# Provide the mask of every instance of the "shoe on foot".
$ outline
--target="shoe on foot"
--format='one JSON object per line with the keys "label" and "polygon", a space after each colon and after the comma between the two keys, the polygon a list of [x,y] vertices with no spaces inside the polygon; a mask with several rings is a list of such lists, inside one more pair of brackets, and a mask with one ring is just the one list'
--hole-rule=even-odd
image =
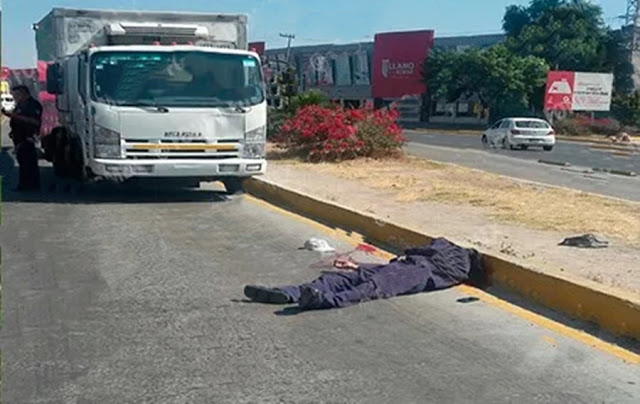
{"label": "shoe on foot", "polygon": [[305,309],[318,309],[322,308],[323,294],[322,292],[316,289],[309,286],[304,286],[300,288],[300,292],[299,307]]}
{"label": "shoe on foot", "polygon": [[290,303],[290,299],[288,295],[282,291],[276,289],[258,286],[250,285],[246,285],[244,291],[245,296],[253,301],[261,303],[278,304],[285,304]]}

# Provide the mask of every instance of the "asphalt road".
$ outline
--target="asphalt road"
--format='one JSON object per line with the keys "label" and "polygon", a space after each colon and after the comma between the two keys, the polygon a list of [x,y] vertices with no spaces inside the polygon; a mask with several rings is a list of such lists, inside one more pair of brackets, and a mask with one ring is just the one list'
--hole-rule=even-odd
{"label": "asphalt road", "polygon": [[[587,173],[584,169],[596,167],[640,172],[640,156],[634,156],[628,159],[617,158],[605,152],[591,150],[585,145],[560,141],[552,152],[530,150],[524,151],[516,150],[484,149],[478,136],[462,135],[443,135],[419,133],[406,131],[409,142],[406,150],[413,155],[438,161],[448,162],[530,181],[559,186],[640,202],[640,177],[629,177],[597,172]],[[539,159],[570,162],[572,167],[561,167],[538,163]]]}
{"label": "asphalt road", "polygon": [[[591,149],[586,145],[574,142],[568,142],[558,141],[552,152],[546,152],[533,147],[528,150],[513,150],[491,149],[486,152],[503,155],[529,160],[547,159],[564,162],[568,162],[575,166],[594,168],[594,167],[640,172],[640,156],[636,155],[629,158],[622,158],[613,155],[609,152]],[[466,149],[485,150],[478,135],[465,135],[429,134],[407,131],[408,136],[411,142],[431,145]]]}
{"label": "asphalt road", "polygon": [[[277,403],[328,402],[397,403],[421,402],[481,402],[636,403],[640,401],[640,368],[555,330],[542,327],[490,303],[459,301],[466,296],[459,289],[368,303],[342,310],[296,313],[271,306],[243,303],[242,288],[247,283],[279,284],[306,281],[318,275],[318,269],[310,268],[321,256],[297,249],[308,237],[323,236],[340,250],[352,249],[342,241],[326,236],[319,228],[243,197],[228,199],[213,190],[166,190],[93,185],[76,195],[48,194],[24,196],[3,192],[1,245],[2,253],[3,328],[0,336],[3,363],[2,396],[4,403]],[[8,184],[16,182],[14,164],[5,150],[0,157],[0,171]]]}

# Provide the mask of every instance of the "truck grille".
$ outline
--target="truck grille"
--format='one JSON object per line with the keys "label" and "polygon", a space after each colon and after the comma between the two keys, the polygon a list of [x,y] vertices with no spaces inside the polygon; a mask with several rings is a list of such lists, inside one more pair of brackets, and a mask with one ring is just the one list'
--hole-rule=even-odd
{"label": "truck grille", "polygon": [[215,143],[207,143],[206,140],[156,140],[152,141],[139,139],[129,139],[125,141],[126,154],[126,158],[135,159],[223,159],[240,157],[240,140],[226,140]]}

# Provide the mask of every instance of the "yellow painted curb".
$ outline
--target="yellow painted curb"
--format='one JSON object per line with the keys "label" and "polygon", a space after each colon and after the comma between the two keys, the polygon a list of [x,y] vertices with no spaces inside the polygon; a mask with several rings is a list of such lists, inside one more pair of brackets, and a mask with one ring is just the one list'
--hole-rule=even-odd
{"label": "yellow painted curb", "polygon": [[[491,285],[514,291],[529,299],[577,319],[594,323],[617,336],[630,337],[640,340],[640,297],[636,295],[565,274],[544,273],[509,262],[501,258],[482,253]],[[255,197],[333,227],[349,232],[355,232],[364,236],[364,241],[398,253],[408,247],[428,243],[435,238],[416,231],[331,203],[285,188],[262,179],[252,178],[245,182],[245,190]]]}

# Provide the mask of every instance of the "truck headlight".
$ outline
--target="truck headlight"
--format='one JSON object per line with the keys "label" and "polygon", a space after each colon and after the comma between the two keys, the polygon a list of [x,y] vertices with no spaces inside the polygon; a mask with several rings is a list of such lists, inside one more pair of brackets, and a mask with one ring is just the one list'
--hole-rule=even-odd
{"label": "truck headlight", "polygon": [[245,133],[245,138],[243,150],[243,157],[250,159],[261,159],[265,157],[266,130],[266,126],[262,126],[260,127]]}
{"label": "truck headlight", "polygon": [[266,126],[262,126],[260,127],[255,129],[247,132],[245,134],[245,143],[249,144],[252,143],[262,143],[266,142]]}
{"label": "truck headlight", "polygon": [[261,159],[265,157],[265,143],[255,143],[253,144],[245,144],[243,150],[243,157],[249,159]]}
{"label": "truck headlight", "polygon": [[94,149],[94,155],[98,158],[122,158],[121,138],[120,133],[98,126],[94,126],[94,135],[93,139]]}

